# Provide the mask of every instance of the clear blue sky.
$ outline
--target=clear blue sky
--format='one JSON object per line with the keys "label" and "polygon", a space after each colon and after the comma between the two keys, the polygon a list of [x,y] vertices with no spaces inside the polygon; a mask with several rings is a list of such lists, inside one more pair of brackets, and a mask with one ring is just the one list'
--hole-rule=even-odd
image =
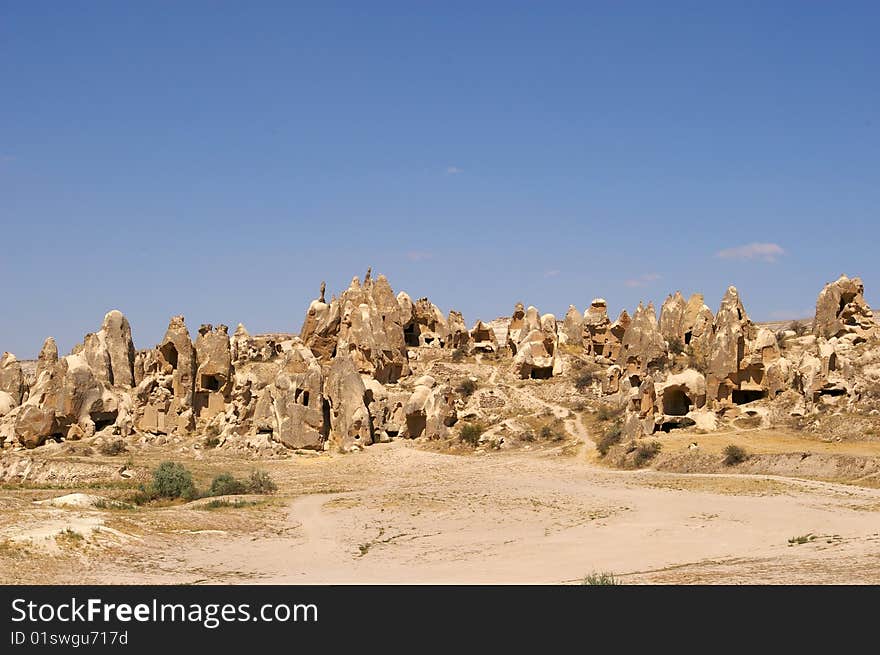
{"label": "clear blue sky", "polygon": [[754,319],[810,315],[820,286],[844,272],[864,277],[869,302],[880,302],[880,4],[873,2],[350,2],[51,2],[0,1],[0,349],[34,357],[44,336],[54,335],[65,353],[113,307],[130,317],[137,347],[152,347],[161,337],[171,314],[183,313],[193,334],[201,322],[244,324],[253,332],[297,330],[322,278],[335,293],[369,266],[388,275],[393,287],[464,312],[468,324],[509,312],[516,300],[562,316],[570,302],[582,309],[597,295],[605,296],[614,312],[652,298],[659,305],[670,291],[703,291],[714,311],[727,285],[737,285]]}

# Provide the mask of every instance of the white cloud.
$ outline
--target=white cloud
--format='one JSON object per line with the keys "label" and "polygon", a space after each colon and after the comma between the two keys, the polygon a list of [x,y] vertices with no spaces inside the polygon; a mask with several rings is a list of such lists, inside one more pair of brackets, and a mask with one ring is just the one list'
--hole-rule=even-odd
{"label": "white cloud", "polygon": [[647,273],[635,278],[629,279],[624,282],[625,285],[632,288],[648,286],[662,277],[657,273]]}
{"label": "white cloud", "polygon": [[406,257],[409,261],[416,262],[432,259],[434,255],[430,252],[424,251],[410,251],[406,253]]}
{"label": "white cloud", "polygon": [[462,169],[455,166],[449,166],[446,170],[446,174],[449,175],[456,175],[462,173],[463,171]]}
{"label": "white cloud", "polygon": [[556,269],[551,269],[553,270],[549,270],[544,273],[544,277],[547,278],[555,277],[559,275],[560,275],[561,271]]}
{"label": "white cloud", "polygon": [[756,242],[736,247],[726,248],[716,253],[716,257],[727,259],[734,259],[751,260],[758,259],[769,263],[773,263],[781,256],[785,254],[785,250],[777,244],[773,243],[764,243]]}

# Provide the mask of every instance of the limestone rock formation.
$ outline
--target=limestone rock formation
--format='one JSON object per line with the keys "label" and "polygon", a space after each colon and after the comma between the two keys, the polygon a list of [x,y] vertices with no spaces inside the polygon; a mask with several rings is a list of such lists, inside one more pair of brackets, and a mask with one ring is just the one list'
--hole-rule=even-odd
{"label": "limestone rock formation", "polygon": [[320,359],[326,363],[341,352],[347,353],[353,360],[359,372],[373,377],[383,383],[393,382],[408,373],[409,368],[401,314],[401,305],[394,297],[386,278],[380,275],[374,282],[370,275],[365,278],[363,286],[356,277],[338,299],[333,299],[328,308],[324,309],[320,301],[312,303],[301,333],[303,340]]}
{"label": "limestone rock formation", "polygon": [[860,278],[849,278],[842,274],[839,279],[825,286],[817,299],[814,326],[814,334],[819,337],[828,338],[842,336],[849,333],[862,334],[878,327],[872,311],[864,299],[864,286]]}
{"label": "limestone rock formation", "polygon": [[579,346],[583,346],[584,338],[584,318],[574,305],[570,305],[565,315],[560,333],[560,343],[564,345]]}
{"label": "limestone rock formation", "polygon": [[51,336],[45,339],[38,356],[35,378],[38,380],[42,373],[46,372],[52,369],[58,360],[58,349],[54,338]]}
{"label": "limestone rock formation", "polygon": [[126,317],[119,310],[112,310],[105,315],[100,333],[110,362],[110,384],[122,387],[134,387],[134,368],[135,352],[130,325]]}
{"label": "limestone rock formation", "polygon": [[659,323],[659,331],[668,344],[669,343],[676,340],[683,344],[684,342],[684,319],[688,304],[680,292],[676,290],[675,294],[668,296],[661,308]]}
{"label": "limestone rock formation", "polygon": [[452,309],[449,313],[447,321],[448,335],[446,346],[453,349],[458,349],[469,350],[471,343],[471,338],[462,314]]}
{"label": "limestone rock formation", "polygon": [[15,356],[8,352],[4,352],[0,360],[0,392],[7,393],[14,407],[20,405],[25,398],[27,388],[21,366]]}
{"label": "limestone rock formation", "polygon": [[331,445],[344,452],[365,447],[373,442],[369,414],[365,401],[366,388],[352,358],[343,352],[337,355],[330,366],[325,385],[325,391],[329,406],[330,427],[329,438]]}
{"label": "limestone rock formation", "polygon": [[646,374],[649,370],[662,366],[667,355],[666,343],[660,332],[653,303],[649,303],[646,307],[640,303],[629,325],[624,332],[617,361],[624,368],[628,375],[633,374],[641,375]]}
{"label": "limestone rock formation", "polygon": [[478,320],[470,332],[473,350],[479,352],[494,353],[498,351],[499,347],[495,331],[487,324],[480,320]]}

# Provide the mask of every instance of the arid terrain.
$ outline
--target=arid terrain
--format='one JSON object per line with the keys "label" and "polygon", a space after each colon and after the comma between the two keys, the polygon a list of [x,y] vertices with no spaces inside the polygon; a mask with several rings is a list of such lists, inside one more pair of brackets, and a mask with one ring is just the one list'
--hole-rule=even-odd
{"label": "arid terrain", "polygon": [[[251,459],[196,447],[200,441],[164,446],[134,446],[120,456],[82,455],[61,443],[42,450],[31,465],[43,474],[33,485],[7,484],[0,493],[0,581],[17,583],[579,583],[589,572],[612,572],[625,583],[879,583],[880,574],[880,441],[825,441],[799,433],[753,430],[663,438],[664,450],[650,469],[616,470],[600,463],[586,425],[601,425],[591,414],[548,401],[533,419],[551,423],[560,415],[565,436],[508,450],[483,447],[474,450],[449,443],[396,440],[350,454],[310,453]],[[270,496],[240,496],[244,504],[207,509],[208,499],[144,506],[94,507],[94,497],[123,500],[148,471],[169,457],[188,465],[203,484],[222,471],[243,475],[256,468],[268,471],[280,489]],[[750,451],[750,460],[732,468],[721,464],[721,449],[732,442]],[[85,507],[59,507],[37,503],[76,492],[90,495]],[[53,469],[59,477],[81,475],[86,484],[51,484]],[[524,394],[539,383],[530,381],[514,391]],[[134,474],[130,480],[118,478],[119,469]]]}
{"label": "arid terrain", "polygon": [[512,316],[467,328],[457,311],[445,318],[425,297],[414,302],[368,274],[328,304],[322,295],[311,304],[300,334],[256,335],[203,325],[194,343],[181,316],[174,317],[160,346],[135,351],[126,317],[115,311],[70,354],[59,359],[53,339],[47,339],[38,360],[20,362],[7,352],[0,363],[0,581],[7,583],[502,583],[579,584],[590,575],[611,574],[622,583],[880,583],[880,332],[857,279],[842,277],[821,291],[814,321],[756,325],[732,286],[714,314],[698,295],[668,297],[658,321],[652,304],[610,322],[604,300],[596,298],[582,315],[572,307],[563,322],[518,304]]}

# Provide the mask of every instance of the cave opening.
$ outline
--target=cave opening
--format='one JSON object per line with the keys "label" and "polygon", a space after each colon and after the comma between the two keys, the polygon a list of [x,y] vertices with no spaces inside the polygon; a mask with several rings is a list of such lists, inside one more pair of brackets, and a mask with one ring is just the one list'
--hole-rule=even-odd
{"label": "cave opening", "polygon": [[737,405],[742,405],[766,398],[767,394],[766,390],[738,389],[734,389],[732,392],[732,401]]}
{"label": "cave opening", "polygon": [[202,374],[200,385],[203,390],[213,392],[219,392],[223,386],[220,377],[215,375],[208,375]]}
{"label": "cave opening", "polygon": [[169,365],[175,370],[178,366],[178,352],[174,344],[169,342],[160,347],[160,354]]}
{"label": "cave opening", "polygon": [[410,347],[417,347],[420,345],[419,340],[419,331],[416,323],[413,322],[404,327],[404,332],[405,344]]}
{"label": "cave opening", "polygon": [[663,391],[663,409],[665,414],[675,416],[685,416],[690,410],[691,400],[685,392],[679,387],[669,387]]}
{"label": "cave opening", "polygon": [[552,367],[533,367],[530,371],[529,377],[532,379],[550,379],[552,376]]}

